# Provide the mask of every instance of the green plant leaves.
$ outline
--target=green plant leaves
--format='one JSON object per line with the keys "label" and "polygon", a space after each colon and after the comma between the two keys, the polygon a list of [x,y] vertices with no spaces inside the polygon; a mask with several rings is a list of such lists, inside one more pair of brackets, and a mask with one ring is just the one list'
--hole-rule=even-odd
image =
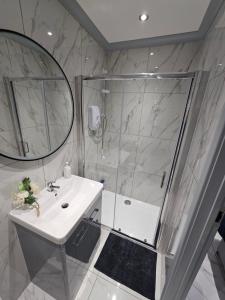
{"label": "green plant leaves", "polygon": [[36,198],[30,193],[28,197],[26,199],[25,197],[25,202],[26,204],[30,204],[30,205],[34,203],[36,200]]}
{"label": "green plant leaves", "polygon": [[29,177],[25,177],[22,182],[24,189],[24,190],[28,191],[32,190],[31,189],[30,185],[31,181]]}
{"label": "green plant leaves", "polygon": [[20,192],[25,191],[27,191],[29,194],[29,196],[25,198],[25,203],[28,204],[32,205],[35,201],[36,203],[36,199],[33,195],[33,192],[31,190],[31,185],[30,187],[31,181],[29,177],[25,177],[22,181],[23,182],[19,183],[18,187]]}

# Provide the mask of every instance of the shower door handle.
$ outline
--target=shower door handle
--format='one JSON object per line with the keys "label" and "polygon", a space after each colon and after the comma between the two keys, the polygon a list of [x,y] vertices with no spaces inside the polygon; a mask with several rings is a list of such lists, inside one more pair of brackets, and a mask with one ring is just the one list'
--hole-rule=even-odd
{"label": "shower door handle", "polygon": [[29,146],[28,142],[23,141],[22,143],[23,143],[24,150],[25,154],[28,153],[29,153]]}
{"label": "shower door handle", "polygon": [[163,188],[165,180],[166,174],[166,173],[164,170],[162,177],[160,187]]}

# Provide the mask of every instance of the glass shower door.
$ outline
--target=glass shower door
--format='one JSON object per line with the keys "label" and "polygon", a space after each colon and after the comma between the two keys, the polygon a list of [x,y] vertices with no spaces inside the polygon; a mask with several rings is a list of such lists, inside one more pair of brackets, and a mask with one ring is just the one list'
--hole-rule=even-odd
{"label": "glass shower door", "polygon": [[115,211],[114,225],[114,229],[132,237],[145,242],[154,246],[161,210],[165,195],[174,155],[182,122],[190,88],[191,79],[153,79],[143,80],[122,81],[123,89],[123,96],[121,122],[119,156]]}
{"label": "glass shower door", "polygon": [[[83,80],[83,97],[82,101],[85,153],[84,176],[104,183],[104,188],[102,202],[102,218],[101,223],[122,233],[149,244],[154,245],[161,212],[167,188],[174,156],[189,94],[192,78],[178,79],[152,79],[130,79],[118,78],[113,80],[109,79]],[[88,116],[90,108],[99,111],[101,121],[97,130],[91,130]]]}

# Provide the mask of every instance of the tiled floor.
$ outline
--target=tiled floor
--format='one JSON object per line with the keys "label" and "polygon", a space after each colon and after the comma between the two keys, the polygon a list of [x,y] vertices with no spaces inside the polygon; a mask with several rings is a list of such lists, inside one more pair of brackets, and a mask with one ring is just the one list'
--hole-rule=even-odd
{"label": "tiled floor", "polygon": [[187,296],[186,300],[225,300],[225,288],[224,271],[221,266],[220,262],[216,256],[217,244],[218,246],[217,239],[219,238],[216,238],[208,253],[205,258],[199,271]]}
{"label": "tiled floor", "polygon": [[[88,268],[88,271],[84,279],[80,289],[75,299],[73,300],[148,300],[144,297],[123,285],[113,280],[97,270],[94,267],[100,253],[110,232],[110,230],[106,228],[102,228],[102,231],[99,244],[95,254],[91,261],[91,263]],[[18,300],[26,300],[30,299],[37,300],[53,300],[53,298],[38,287],[31,283],[23,293]],[[158,299],[159,289],[160,276],[157,273],[156,282],[156,300]],[[160,265],[158,268],[159,260],[157,260],[157,270],[160,270]]]}

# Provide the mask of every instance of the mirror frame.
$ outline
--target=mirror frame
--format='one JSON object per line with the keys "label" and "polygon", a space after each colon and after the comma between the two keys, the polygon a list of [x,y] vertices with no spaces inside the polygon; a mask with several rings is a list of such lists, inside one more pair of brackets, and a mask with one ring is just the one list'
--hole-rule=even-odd
{"label": "mirror frame", "polygon": [[4,153],[2,153],[0,148],[0,156],[13,160],[20,161],[34,161],[46,158],[58,151],[65,143],[69,136],[71,132],[74,122],[74,114],[75,116],[74,108],[74,104],[75,104],[73,96],[71,87],[68,79],[65,73],[60,65],[57,61],[47,49],[31,38],[21,33],[12,30],[4,29],[0,28],[0,35],[3,31],[3,33],[7,33],[17,35],[23,38],[27,39],[31,42],[35,44],[43,50],[47,55],[51,57],[51,59],[55,62],[65,79],[67,83],[71,98],[72,104],[72,118],[70,126],[68,133],[62,142],[57,148],[45,155],[36,157],[34,158],[30,158],[15,156],[13,157]]}

